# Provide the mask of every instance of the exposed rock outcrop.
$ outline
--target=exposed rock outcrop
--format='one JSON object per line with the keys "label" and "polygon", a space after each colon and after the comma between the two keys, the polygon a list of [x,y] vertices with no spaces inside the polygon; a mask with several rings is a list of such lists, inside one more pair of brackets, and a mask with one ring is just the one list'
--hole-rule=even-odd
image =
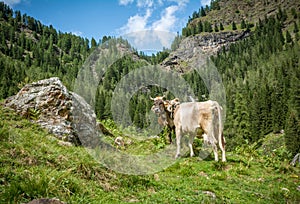
{"label": "exposed rock outcrop", "polygon": [[174,70],[180,73],[183,73],[191,69],[191,66],[195,60],[199,59],[199,57],[204,56],[208,56],[213,55],[220,51],[224,46],[226,50],[230,44],[243,39],[250,35],[250,31],[236,31],[234,32],[230,31],[225,32],[213,33],[204,34],[200,34],[195,36],[190,36],[182,40],[180,44],[178,49],[170,53],[169,57],[164,60],[161,64],[161,66],[168,70]]}
{"label": "exposed rock outcrop", "polygon": [[5,106],[9,107],[15,110],[16,112],[47,129],[51,133],[57,136],[58,139],[70,142],[77,145],[94,146],[99,144],[99,134],[104,132],[109,133],[104,126],[96,122],[96,116],[91,106],[85,102],[83,98],[77,94],[69,91],[67,89],[57,77],[51,78],[25,85],[16,95],[8,98],[5,102]]}

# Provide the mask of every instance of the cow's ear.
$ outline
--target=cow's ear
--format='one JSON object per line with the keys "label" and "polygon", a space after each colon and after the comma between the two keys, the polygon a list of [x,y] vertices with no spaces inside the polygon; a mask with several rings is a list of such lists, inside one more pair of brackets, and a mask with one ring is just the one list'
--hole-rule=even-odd
{"label": "cow's ear", "polygon": [[167,109],[169,112],[173,112],[173,106],[171,105],[169,105],[168,104]]}

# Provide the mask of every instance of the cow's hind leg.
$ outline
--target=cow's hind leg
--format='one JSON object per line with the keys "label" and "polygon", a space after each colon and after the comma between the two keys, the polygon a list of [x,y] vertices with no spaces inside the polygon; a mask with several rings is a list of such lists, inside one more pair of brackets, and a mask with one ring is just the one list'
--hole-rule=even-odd
{"label": "cow's hind leg", "polygon": [[179,127],[178,130],[176,127],[176,140],[177,148],[176,152],[175,159],[179,157],[180,157],[180,152],[181,138],[182,135]]}
{"label": "cow's hind leg", "polygon": [[194,155],[193,146],[192,146],[194,139],[195,136],[192,134],[190,134],[189,137],[189,141],[188,145],[190,149],[190,157],[193,157]]}
{"label": "cow's hind leg", "polygon": [[212,147],[214,152],[215,161],[218,161],[218,156],[217,145],[214,143],[212,143]]}
{"label": "cow's hind leg", "polygon": [[224,139],[223,135],[222,133],[221,139],[219,141],[219,145],[222,152],[222,162],[226,162],[225,147],[225,137]]}

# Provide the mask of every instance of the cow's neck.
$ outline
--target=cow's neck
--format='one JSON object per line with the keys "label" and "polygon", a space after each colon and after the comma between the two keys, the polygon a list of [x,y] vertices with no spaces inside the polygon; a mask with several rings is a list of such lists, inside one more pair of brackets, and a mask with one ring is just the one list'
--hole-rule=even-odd
{"label": "cow's neck", "polygon": [[169,112],[168,110],[164,110],[164,114],[166,118],[165,118],[167,121],[169,125],[170,126],[174,126],[173,117],[172,119],[173,112]]}

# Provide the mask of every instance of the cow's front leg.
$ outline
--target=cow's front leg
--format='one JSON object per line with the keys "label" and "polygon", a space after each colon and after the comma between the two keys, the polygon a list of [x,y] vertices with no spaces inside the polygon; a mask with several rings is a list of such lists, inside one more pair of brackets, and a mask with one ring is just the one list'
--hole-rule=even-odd
{"label": "cow's front leg", "polygon": [[168,134],[168,138],[169,142],[168,140],[169,144],[173,144],[172,137],[172,129],[171,129]]}

